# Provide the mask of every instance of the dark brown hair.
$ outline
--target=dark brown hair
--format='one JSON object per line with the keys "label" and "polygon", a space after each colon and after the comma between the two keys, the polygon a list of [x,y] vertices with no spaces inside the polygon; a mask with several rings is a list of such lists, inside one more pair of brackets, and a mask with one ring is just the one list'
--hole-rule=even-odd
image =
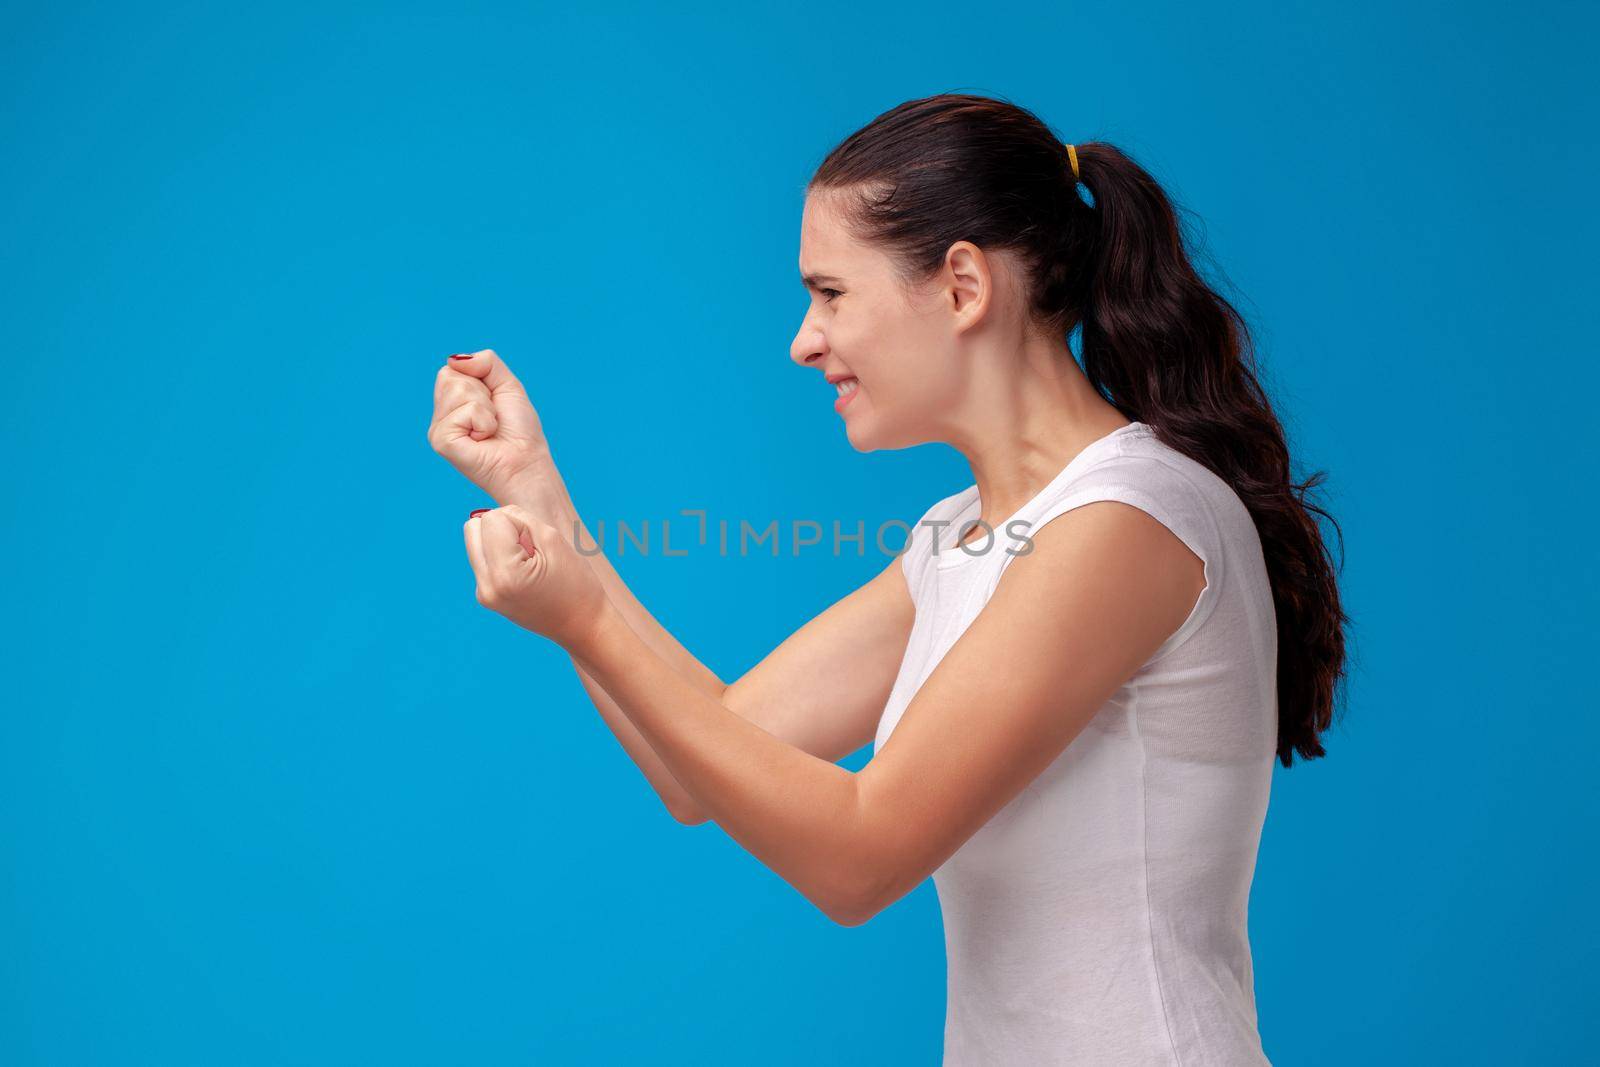
{"label": "dark brown hair", "polygon": [[1346,623],[1332,560],[1315,516],[1339,525],[1311,497],[1325,473],[1294,481],[1283,429],[1258,379],[1250,334],[1241,315],[1197,273],[1175,206],[1152,176],[1119,148],[1101,141],[1075,144],[1081,180],[1093,203],[1081,197],[1066,146],[1038,117],[1013,103],[976,95],[944,94],[902,103],[850,136],[826,157],[806,188],[846,191],[845,216],[854,234],[887,250],[907,282],[923,280],[942,267],[947,250],[957,239],[1017,254],[1028,272],[1035,322],[1063,336],[1080,327],[1081,364],[1090,383],[1127,418],[1148,424],[1159,440],[1212,470],[1230,485],[1254,518],[1272,588],[1277,621],[1278,757],[1284,765],[1326,754],[1319,735],[1330,726],[1344,674]]}

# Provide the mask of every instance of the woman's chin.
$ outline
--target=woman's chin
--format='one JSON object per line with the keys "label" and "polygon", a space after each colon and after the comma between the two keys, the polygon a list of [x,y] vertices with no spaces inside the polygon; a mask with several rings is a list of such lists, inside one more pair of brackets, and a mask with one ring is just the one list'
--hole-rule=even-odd
{"label": "woman's chin", "polygon": [[857,452],[869,452],[874,450],[877,446],[872,440],[871,432],[863,425],[863,420],[847,418],[845,422],[845,433],[850,444]]}
{"label": "woman's chin", "polygon": [[875,417],[876,413],[868,410],[850,413],[845,419],[845,430],[848,441],[855,450],[863,453],[881,450],[899,450],[923,443],[932,439],[903,425],[886,424]]}

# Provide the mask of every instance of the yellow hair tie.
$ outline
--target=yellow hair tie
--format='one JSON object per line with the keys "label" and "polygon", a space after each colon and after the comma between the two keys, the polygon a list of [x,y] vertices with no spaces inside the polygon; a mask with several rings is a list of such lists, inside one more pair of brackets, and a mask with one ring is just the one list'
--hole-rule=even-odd
{"label": "yellow hair tie", "polygon": [[1080,180],[1079,167],[1077,155],[1074,144],[1067,144],[1066,146],[1070,162],[1075,181]]}

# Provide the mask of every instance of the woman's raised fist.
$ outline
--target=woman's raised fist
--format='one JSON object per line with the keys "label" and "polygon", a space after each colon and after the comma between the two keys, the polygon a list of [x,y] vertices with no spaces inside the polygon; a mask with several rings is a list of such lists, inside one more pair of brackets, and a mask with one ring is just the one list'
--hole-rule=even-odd
{"label": "woman's raised fist", "polygon": [[515,505],[472,512],[464,526],[465,547],[476,581],[477,601],[527,629],[547,637],[575,653],[582,653],[585,641],[593,637],[611,604],[590,565],[567,539],[567,535]]}
{"label": "woman's raised fist", "polygon": [[[460,472],[500,503],[520,503],[543,512],[545,504],[557,505],[566,493],[553,463],[540,420],[522,384],[492,349],[451,356],[435,377],[433,416],[427,434],[431,446]],[[542,517],[553,522],[560,517],[551,513]]]}

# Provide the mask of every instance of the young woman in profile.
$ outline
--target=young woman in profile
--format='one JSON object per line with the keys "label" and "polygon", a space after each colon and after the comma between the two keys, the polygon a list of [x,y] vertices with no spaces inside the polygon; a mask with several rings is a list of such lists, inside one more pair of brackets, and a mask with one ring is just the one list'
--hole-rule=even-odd
{"label": "young woman in profile", "polygon": [[[982,96],[941,95],[896,106],[837,146],[807,185],[798,264],[812,299],[789,354],[834,384],[846,435],[858,451],[945,441],[969,459],[975,483],[932,504],[893,563],[800,629],[732,685],[695,660],[633,597],[578,518],[524,388],[492,350],[450,357],[437,377],[431,444],[502,505],[469,517],[464,536],[480,602],[567,649],[594,704],[679,822],[714,821],[839,924],[860,925],[932,875],[944,917],[948,965],[945,1065],[1135,1064],[1240,1065],[1265,1062],[1257,1026],[1246,908],[1274,763],[1321,756],[1343,670],[1345,621],[1333,566],[1308,497],[1320,477],[1294,482],[1284,433],[1258,381],[1243,320],[1193,269],[1173,205],[1148,173],[1111,144],[1065,145],[1030,111]],[[857,773],[834,763],[872,740],[874,758]],[[1067,342],[1081,328],[1082,370]]]}

